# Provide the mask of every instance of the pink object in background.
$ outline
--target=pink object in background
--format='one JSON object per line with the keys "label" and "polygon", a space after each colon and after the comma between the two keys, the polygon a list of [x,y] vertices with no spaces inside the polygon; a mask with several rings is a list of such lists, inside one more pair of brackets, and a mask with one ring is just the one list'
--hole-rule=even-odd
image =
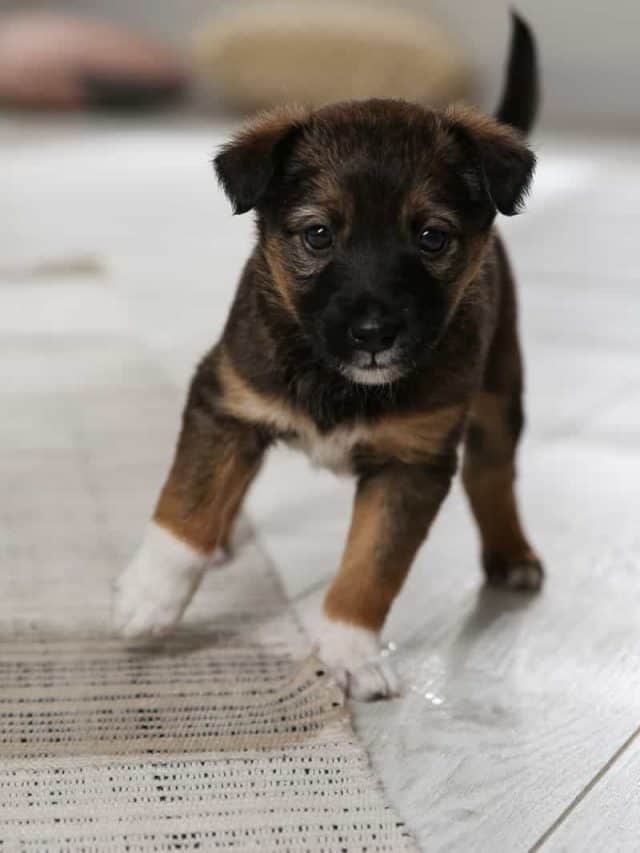
{"label": "pink object in background", "polygon": [[162,102],[180,93],[186,84],[186,73],[182,61],[168,48],[152,39],[108,23],[48,13],[8,14],[0,16],[0,102],[18,107],[76,109],[88,106],[146,106]]}

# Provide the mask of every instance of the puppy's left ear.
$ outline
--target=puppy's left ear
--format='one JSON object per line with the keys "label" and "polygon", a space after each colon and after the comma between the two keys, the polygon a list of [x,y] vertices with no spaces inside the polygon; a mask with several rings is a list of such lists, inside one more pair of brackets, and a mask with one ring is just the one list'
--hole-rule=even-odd
{"label": "puppy's left ear", "polygon": [[512,216],[520,211],[530,186],[536,162],[535,156],[518,131],[476,111],[464,108],[452,108],[447,112],[448,126],[467,151],[471,162],[465,178],[473,197],[477,200],[484,193],[496,209],[505,215]]}
{"label": "puppy's left ear", "polygon": [[302,128],[308,116],[306,111],[298,107],[287,107],[263,113],[222,148],[213,161],[219,181],[232,203],[235,214],[241,214],[255,207],[264,196],[279,165]]}

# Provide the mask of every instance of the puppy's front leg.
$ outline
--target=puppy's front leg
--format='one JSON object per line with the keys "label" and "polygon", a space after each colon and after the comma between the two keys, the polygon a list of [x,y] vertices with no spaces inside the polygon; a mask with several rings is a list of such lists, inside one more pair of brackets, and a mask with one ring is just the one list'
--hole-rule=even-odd
{"label": "puppy's front leg", "polygon": [[247,489],[258,470],[267,441],[260,429],[224,414],[221,395],[213,374],[205,362],[193,382],[183,419],[183,425],[173,465],[140,548],[117,582],[114,619],[116,628],[126,637],[145,635],[160,636],[169,632],[179,620],[202,578],[207,562],[217,547],[227,542],[231,526]]}
{"label": "puppy's front leg", "polygon": [[399,691],[398,681],[390,667],[379,655],[379,635],[390,607],[406,576],[412,561],[448,491],[456,465],[456,457],[453,453],[429,464],[390,463],[359,480],[350,531],[340,569],[325,598],[323,620],[318,634],[317,651],[349,695],[357,699],[368,700],[394,695]]}

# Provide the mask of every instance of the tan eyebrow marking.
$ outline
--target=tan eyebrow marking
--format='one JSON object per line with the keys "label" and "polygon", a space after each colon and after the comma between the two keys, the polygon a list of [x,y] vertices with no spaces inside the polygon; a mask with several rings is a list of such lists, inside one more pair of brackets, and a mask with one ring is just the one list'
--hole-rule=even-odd
{"label": "tan eyebrow marking", "polygon": [[402,212],[405,221],[410,222],[418,219],[423,220],[425,225],[448,227],[453,230],[460,230],[460,221],[453,210],[430,199],[428,185],[414,186],[406,196]]}
{"label": "tan eyebrow marking", "polygon": [[331,218],[329,212],[325,209],[319,206],[313,206],[309,205],[293,209],[287,216],[287,224],[293,230],[316,223],[321,224],[329,223]]}

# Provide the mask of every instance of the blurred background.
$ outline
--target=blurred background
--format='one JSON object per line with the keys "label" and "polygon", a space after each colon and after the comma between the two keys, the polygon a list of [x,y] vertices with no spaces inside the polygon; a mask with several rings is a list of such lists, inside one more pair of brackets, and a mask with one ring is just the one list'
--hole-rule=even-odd
{"label": "blurred background", "polygon": [[[460,0],[401,0],[393,5],[378,0],[316,3],[311,0],[233,2],[198,0],[167,1],[83,0],[45,3],[3,0],[0,27],[1,63],[0,87],[5,103],[27,102],[41,97],[42,104],[63,98],[61,80],[66,79],[70,93],[75,75],[78,91],[90,77],[98,89],[103,82],[156,85],[156,98],[163,83],[168,97],[172,82],[184,98],[208,92],[198,103],[203,112],[236,111],[306,93],[308,101],[389,91],[425,99],[468,94],[485,107],[490,107],[497,88],[508,34],[507,4],[501,0],[470,4]],[[531,20],[540,43],[545,81],[545,107],[541,126],[606,130],[637,129],[640,121],[637,94],[639,75],[637,59],[640,7],[632,0],[615,0],[606,7],[572,0],[522,0],[516,8]]]}
{"label": "blurred background", "polygon": [[[406,0],[392,5],[374,0],[237,0],[231,3],[202,0],[130,2],[123,0],[73,0],[45,3],[5,0],[0,5],[0,143],[4,164],[0,179],[4,218],[0,239],[0,278],[5,284],[0,322],[11,335],[18,325],[41,324],[43,333],[72,324],[87,331],[122,322],[162,356],[165,366],[183,387],[196,359],[220,331],[251,236],[251,216],[232,219],[226,199],[216,185],[209,162],[216,149],[252,111],[289,101],[313,105],[348,97],[399,96],[437,106],[464,99],[491,112],[499,97],[510,34],[509,7],[501,0],[478,3]],[[629,314],[612,309],[611,292],[635,295],[638,174],[640,5],[632,0],[614,0],[606,7],[569,0],[523,0],[518,7],[537,36],[544,99],[532,140],[540,162],[526,216],[503,222],[522,280],[525,332],[556,346],[566,338],[620,348]],[[554,304],[546,316],[545,281],[563,311]],[[607,288],[600,284],[606,267]]]}
{"label": "blurred background", "polygon": [[[509,40],[509,7],[500,0],[296,2],[189,0],[82,0],[41,3],[0,1],[0,309],[0,553],[6,566],[1,599],[5,623],[108,625],[109,585],[135,548],[169,462],[189,375],[220,332],[252,239],[252,216],[234,217],[212,174],[211,156],[244,117],[256,109],[291,100],[313,105],[338,98],[392,95],[440,106],[461,97],[491,111],[498,99]],[[460,489],[454,489],[392,612],[387,632],[408,691],[401,701],[354,708],[356,722],[393,801],[428,850],[529,850],[573,801],[577,803],[638,726],[640,646],[638,623],[640,432],[640,263],[637,256],[640,227],[640,2],[612,0],[607,5],[569,0],[523,0],[517,4],[539,41],[543,107],[531,141],[540,161],[525,214],[499,222],[517,272],[527,376],[528,429],[520,459],[520,489],[531,538],[545,558],[549,578],[542,597],[518,602],[482,590],[476,539]],[[302,621],[309,620],[340,557],[350,511],[351,484],[310,468],[303,457],[277,450],[249,497],[248,511]],[[608,809],[587,797],[570,821],[565,849],[637,848],[638,802],[632,802],[622,774],[611,771]],[[603,829],[601,848],[586,843],[594,813]],[[64,615],[47,605],[54,590],[68,590]]]}

